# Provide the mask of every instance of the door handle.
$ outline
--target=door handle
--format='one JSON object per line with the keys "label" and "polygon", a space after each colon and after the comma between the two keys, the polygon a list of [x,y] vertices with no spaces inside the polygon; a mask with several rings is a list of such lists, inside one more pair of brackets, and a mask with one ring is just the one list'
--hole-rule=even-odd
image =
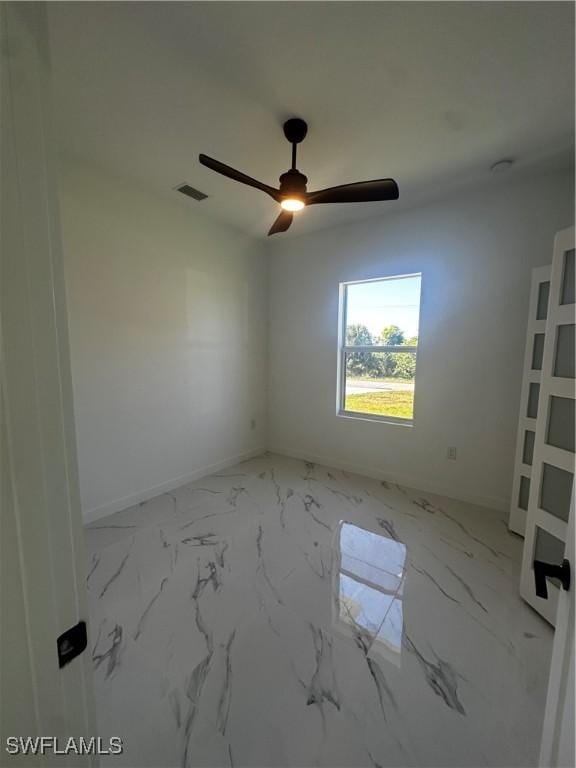
{"label": "door handle", "polygon": [[564,590],[569,590],[570,586],[571,574],[569,561],[565,558],[561,565],[552,564],[537,560],[533,562],[534,569],[535,587],[536,595],[541,598],[548,599],[547,578],[555,578],[559,579]]}

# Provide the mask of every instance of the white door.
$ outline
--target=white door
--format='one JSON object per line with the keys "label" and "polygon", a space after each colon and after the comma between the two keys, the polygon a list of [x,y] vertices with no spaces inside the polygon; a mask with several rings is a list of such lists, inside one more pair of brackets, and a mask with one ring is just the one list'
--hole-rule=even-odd
{"label": "white door", "polygon": [[576,324],[574,227],[562,231],[556,234],[550,278],[550,289],[537,418],[520,586],[521,596],[554,626],[559,597],[562,587],[562,571],[556,570],[562,566],[574,489],[575,430],[575,332]]}
{"label": "white door", "polygon": [[550,279],[550,290],[530,488],[521,578],[521,595],[556,628],[541,746],[540,765],[544,768],[573,768],[575,764],[574,745],[574,575],[575,559],[574,546],[575,372],[575,345],[574,336],[576,319],[574,227],[562,231],[556,235]]}
{"label": "white door", "polygon": [[48,51],[44,3],[0,3],[1,102],[0,271],[0,638],[0,765],[80,765],[86,761],[78,756],[11,757],[6,750],[6,737],[53,736],[64,742],[69,736],[95,736],[91,659],[86,652],[72,659],[74,644],[68,644],[61,668],[57,651],[57,637],[86,618],[84,559],[78,487],[70,373],[53,144],[50,132]]}
{"label": "white door", "polygon": [[[553,651],[550,673],[548,694],[543,729],[539,765],[543,768],[572,768],[576,765],[575,744],[575,674],[574,659],[575,653],[574,642],[575,603],[574,572],[571,576],[572,583],[568,591],[562,590],[559,596]],[[573,495],[568,530],[568,536],[564,555],[573,572],[576,565],[575,554],[575,520]]]}

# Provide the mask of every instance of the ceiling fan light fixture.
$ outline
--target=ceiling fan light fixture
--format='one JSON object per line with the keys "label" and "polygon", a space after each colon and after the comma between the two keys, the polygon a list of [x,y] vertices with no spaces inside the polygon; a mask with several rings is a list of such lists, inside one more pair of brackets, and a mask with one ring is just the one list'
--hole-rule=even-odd
{"label": "ceiling fan light fixture", "polygon": [[297,198],[286,198],[280,202],[281,207],[286,211],[295,212],[302,210],[305,206],[305,203],[301,200]]}

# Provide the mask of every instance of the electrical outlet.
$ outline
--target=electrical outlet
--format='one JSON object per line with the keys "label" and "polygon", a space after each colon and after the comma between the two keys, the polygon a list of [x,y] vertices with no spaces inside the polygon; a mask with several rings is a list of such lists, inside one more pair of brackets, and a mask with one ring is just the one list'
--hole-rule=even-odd
{"label": "electrical outlet", "polygon": [[252,431],[256,429],[256,419],[252,418],[250,424],[251,429]]}
{"label": "electrical outlet", "polygon": [[450,460],[454,460],[454,462],[457,458],[457,448],[453,446],[452,447],[448,447],[447,452],[447,458]]}

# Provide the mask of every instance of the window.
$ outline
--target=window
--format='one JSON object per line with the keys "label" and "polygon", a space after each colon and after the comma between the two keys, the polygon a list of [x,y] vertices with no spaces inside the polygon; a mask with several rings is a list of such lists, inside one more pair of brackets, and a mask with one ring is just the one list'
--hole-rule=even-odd
{"label": "window", "polygon": [[341,284],[338,414],[408,424],[413,423],[416,362],[418,344],[421,274]]}

